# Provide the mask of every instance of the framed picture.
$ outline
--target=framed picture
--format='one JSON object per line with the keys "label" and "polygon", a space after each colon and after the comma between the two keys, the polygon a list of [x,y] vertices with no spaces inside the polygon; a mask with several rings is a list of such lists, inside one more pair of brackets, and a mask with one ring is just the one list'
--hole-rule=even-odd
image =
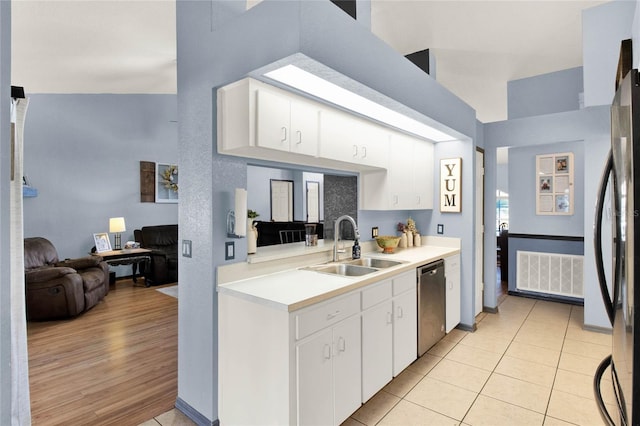
{"label": "framed picture", "polygon": [[461,176],[462,158],[450,158],[448,159],[441,159],[440,164],[440,212],[461,213]]}
{"label": "framed picture", "polygon": [[97,253],[107,252],[112,250],[108,233],[104,232],[105,233],[93,233],[94,241]]}
{"label": "framed picture", "polygon": [[179,183],[178,166],[174,164],[162,163],[156,163],[155,182],[155,187],[156,191],[155,198],[156,203],[177,203],[178,199]]}
{"label": "framed picture", "polygon": [[573,182],[574,178],[573,159],[573,153],[557,153],[553,154],[536,155],[536,215],[573,215],[573,205],[574,191]]}

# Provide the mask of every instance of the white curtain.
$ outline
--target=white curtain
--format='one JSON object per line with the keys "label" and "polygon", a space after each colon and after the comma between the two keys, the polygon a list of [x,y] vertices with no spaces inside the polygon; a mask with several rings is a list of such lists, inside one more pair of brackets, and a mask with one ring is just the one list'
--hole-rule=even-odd
{"label": "white curtain", "polygon": [[10,203],[11,279],[11,339],[12,413],[12,425],[21,426],[31,424],[29,381],[26,324],[25,299],[23,226],[23,140],[24,122],[28,105],[28,99],[12,99],[11,113],[12,117],[12,164],[10,190]]}

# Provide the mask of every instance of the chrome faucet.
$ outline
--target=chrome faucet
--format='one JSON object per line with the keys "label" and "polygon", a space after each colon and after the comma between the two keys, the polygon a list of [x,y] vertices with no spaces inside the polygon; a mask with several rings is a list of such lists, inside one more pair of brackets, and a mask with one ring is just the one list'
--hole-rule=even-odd
{"label": "chrome faucet", "polygon": [[358,227],[356,222],[351,216],[347,215],[343,215],[336,219],[334,226],[334,239],[333,260],[334,262],[338,260],[338,243],[340,239],[340,223],[345,220],[349,221],[352,225],[354,230],[355,238],[358,239],[360,238]]}

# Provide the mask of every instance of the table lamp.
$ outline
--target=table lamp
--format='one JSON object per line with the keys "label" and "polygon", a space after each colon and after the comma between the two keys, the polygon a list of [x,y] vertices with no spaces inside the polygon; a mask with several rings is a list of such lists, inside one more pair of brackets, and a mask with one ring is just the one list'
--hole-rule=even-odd
{"label": "table lamp", "polygon": [[109,218],[109,232],[115,234],[115,241],[114,250],[122,250],[121,241],[121,233],[126,231],[124,218],[122,217]]}

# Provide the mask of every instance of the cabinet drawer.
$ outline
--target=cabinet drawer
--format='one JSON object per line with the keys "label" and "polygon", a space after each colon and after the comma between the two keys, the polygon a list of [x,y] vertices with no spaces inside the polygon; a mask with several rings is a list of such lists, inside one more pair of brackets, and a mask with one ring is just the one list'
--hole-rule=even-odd
{"label": "cabinet drawer", "polygon": [[322,303],[320,306],[313,308],[296,315],[296,339],[301,339],[317,331],[332,325],[354,314],[359,313],[360,297],[360,293],[355,293],[348,296]]}
{"label": "cabinet drawer", "polygon": [[415,271],[411,271],[398,276],[393,278],[393,296],[396,296],[410,290],[416,291],[417,280],[417,276]]}
{"label": "cabinet drawer", "polygon": [[448,274],[452,273],[459,272],[460,264],[460,256],[461,255],[458,254],[451,256],[444,259],[445,261],[445,275]]}
{"label": "cabinet drawer", "polygon": [[391,298],[392,296],[392,283],[390,279],[385,281],[372,285],[362,291],[362,309],[364,310],[368,308]]}

